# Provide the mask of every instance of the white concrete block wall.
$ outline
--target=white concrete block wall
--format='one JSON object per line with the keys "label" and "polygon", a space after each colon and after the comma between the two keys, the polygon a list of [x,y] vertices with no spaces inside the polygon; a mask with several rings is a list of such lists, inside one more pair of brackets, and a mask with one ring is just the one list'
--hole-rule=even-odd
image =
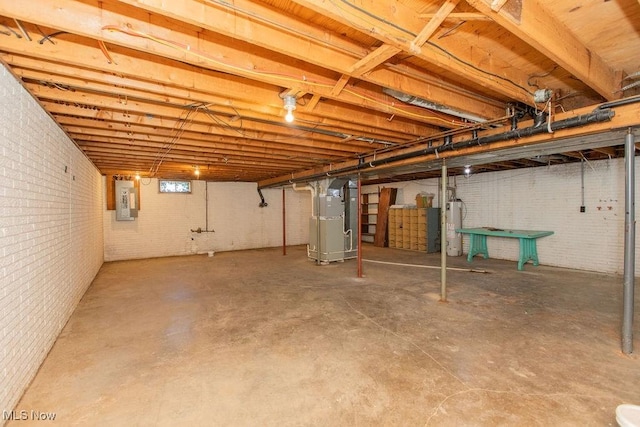
{"label": "white concrete block wall", "polygon": [[[192,181],[192,194],[159,194],[157,179],[143,179],[140,194],[141,208],[135,221],[115,221],[115,211],[105,211],[104,218],[105,244],[105,261],[194,254],[210,251],[224,251],[277,246],[282,245],[282,189],[266,189],[262,192],[269,206],[260,209],[256,183],[240,183]],[[286,189],[287,245],[308,243],[308,219],[310,215],[310,195]],[[208,227],[214,233],[194,233],[189,230],[206,229],[206,199],[208,199]]]}
{"label": "white concrete block wall", "polygon": [[[204,250],[211,250],[206,240],[210,237],[205,233],[197,234],[189,232],[192,229],[205,228],[205,183],[201,181],[193,181],[191,194],[175,194],[159,193],[158,179],[142,179],[140,187],[140,208],[137,219],[130,221],[116,221],[115,210],[107,211],[104,204],[104,229],[105,261],[191,254]],[[106,178],[104,178],[104,190],[106,199]]]}
{"label": "white concrete block wall", "polygon": [[[623,273],[624,239],[624,206],[625,168],[623,159],[612,159],[585,163],[585,213],[580,213],[581,199],[581,167],[580,163],[497,172],[473,174],[467,178],[460,176],[450,178],[449,186],[456,186],[457,197],[463,200],[463,227],[492,227],[508,229],[522,229],[553,230],[554,235],[538,239],[537,244],[541,264],[577,269],[618,274]],[[439,179],[393,183],[387,186],[399,188],[398,203],[412,204],[417,193],[424,191],[436,194],[433,205],[438,207]],[[492,258],[518,260],[519,243],[516,239],[488,238],[489,253]],[[636,245],[636,264],[640,265],[640,235]],[[463,253],[468,253],[468,237],[463,237]],[[640,203],[636,203],[636,218],[640,213]],[[636,169],[640,171],[640,162],[636,156]]]}
{"label": "white concrete block wall", "polygon": [[[261,191],[269,207],[259,208],[259,198],[256,185],[251,183],[209,183],[210,199],[212,204],[210,208],[211,218],[215,230],[216,250],[230,250],[282,246],[282,189],[265,189]],[[286,208],[287,245],[293,245],[304,244],[308,243],[309,221],[311,214],[311,196],[309,192],[297,192],[288,187],[285,194]]]}
{"label": "white concrete block wall", "polygon": [[101,177],[98,171],[5,68],[0,68],[0,275],[0,411],[11,411],[34,376],[58,335],[103,262]]}

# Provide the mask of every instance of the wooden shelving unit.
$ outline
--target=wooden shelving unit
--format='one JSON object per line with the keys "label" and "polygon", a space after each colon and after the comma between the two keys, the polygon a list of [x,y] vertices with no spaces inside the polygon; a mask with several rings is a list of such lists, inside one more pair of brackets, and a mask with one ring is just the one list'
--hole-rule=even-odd
{"label": "wooden shelving unit", "polygon": [[361,225],[362,241],[374,243],[375,246],[383,247],[388,245],[387,229],[389,208],[395,201],[397,189],[393,188],[378,188],[376,192],[361,193]]}
{"label": "wooden shelving unit", "polygon": [[379,196],[378,192],[361,193],[361,224],[362,242],[373,242],[376,231],[378,211]]}

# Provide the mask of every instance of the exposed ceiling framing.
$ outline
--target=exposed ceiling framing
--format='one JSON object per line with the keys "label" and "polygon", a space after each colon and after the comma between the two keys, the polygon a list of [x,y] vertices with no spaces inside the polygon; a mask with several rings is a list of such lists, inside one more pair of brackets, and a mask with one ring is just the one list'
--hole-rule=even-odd
{"label": "exposed ceiling framing", "polygon": [[[622,139],[604,138],[600,134],[640,126],[639,104],[620,106],[612,120],[546,134],[393,161],[373,171],[352,168],[379,158],[397,159],[400,154],[510,130],[512,114],[521,115],[518,126],[527,127],[536,112],[550,113],[552,122],[588,113],[601,103],[640,94],[640,5],[637,0],[603,0],[581,3],[558,0],[406,0],[399,1],[311,0],[233,0],[31,0],[27,2],[0,0],[0,58],[104,174],[191,178],[198,167],[201,179],[258,182],[260,186],[278,185],[340,170],[357,170],[372,182],[433,177],[441,158],[450,159],[453,174],[465,163],[477,164],[476,171],[509,169],[621,156]],[[285,122],[284,95],[296,96],[295,122]],[[390,95],[394,92],[422,102],[415,106]],[[536,102],[535,94],[548,89],[552,99]],[[486,152],[499,153],[485,158],[472,156]]]}

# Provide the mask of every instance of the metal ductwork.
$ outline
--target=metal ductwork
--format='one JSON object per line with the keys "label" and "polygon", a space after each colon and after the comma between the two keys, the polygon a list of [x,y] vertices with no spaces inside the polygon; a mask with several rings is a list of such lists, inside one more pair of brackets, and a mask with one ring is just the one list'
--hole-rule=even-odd
{"label": "metal ductwork", "polygon": [[473,114],[456,110],[448,106],[432,102],[425,99],[410,95],[391,89],[383,88],[383,92],[405,103],[429,109],[451,115],[474,122],[483,123],[487,121],[485,118],[474,115]]}

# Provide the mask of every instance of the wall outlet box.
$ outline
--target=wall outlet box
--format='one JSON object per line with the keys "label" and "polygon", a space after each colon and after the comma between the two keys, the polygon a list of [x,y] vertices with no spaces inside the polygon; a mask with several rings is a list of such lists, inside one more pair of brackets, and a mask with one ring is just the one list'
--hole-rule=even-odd
{"label": "wall outlet box", "polygon": [[580,212],[582,213],[586,212],[586,207],[584,206],[580,206]]}

